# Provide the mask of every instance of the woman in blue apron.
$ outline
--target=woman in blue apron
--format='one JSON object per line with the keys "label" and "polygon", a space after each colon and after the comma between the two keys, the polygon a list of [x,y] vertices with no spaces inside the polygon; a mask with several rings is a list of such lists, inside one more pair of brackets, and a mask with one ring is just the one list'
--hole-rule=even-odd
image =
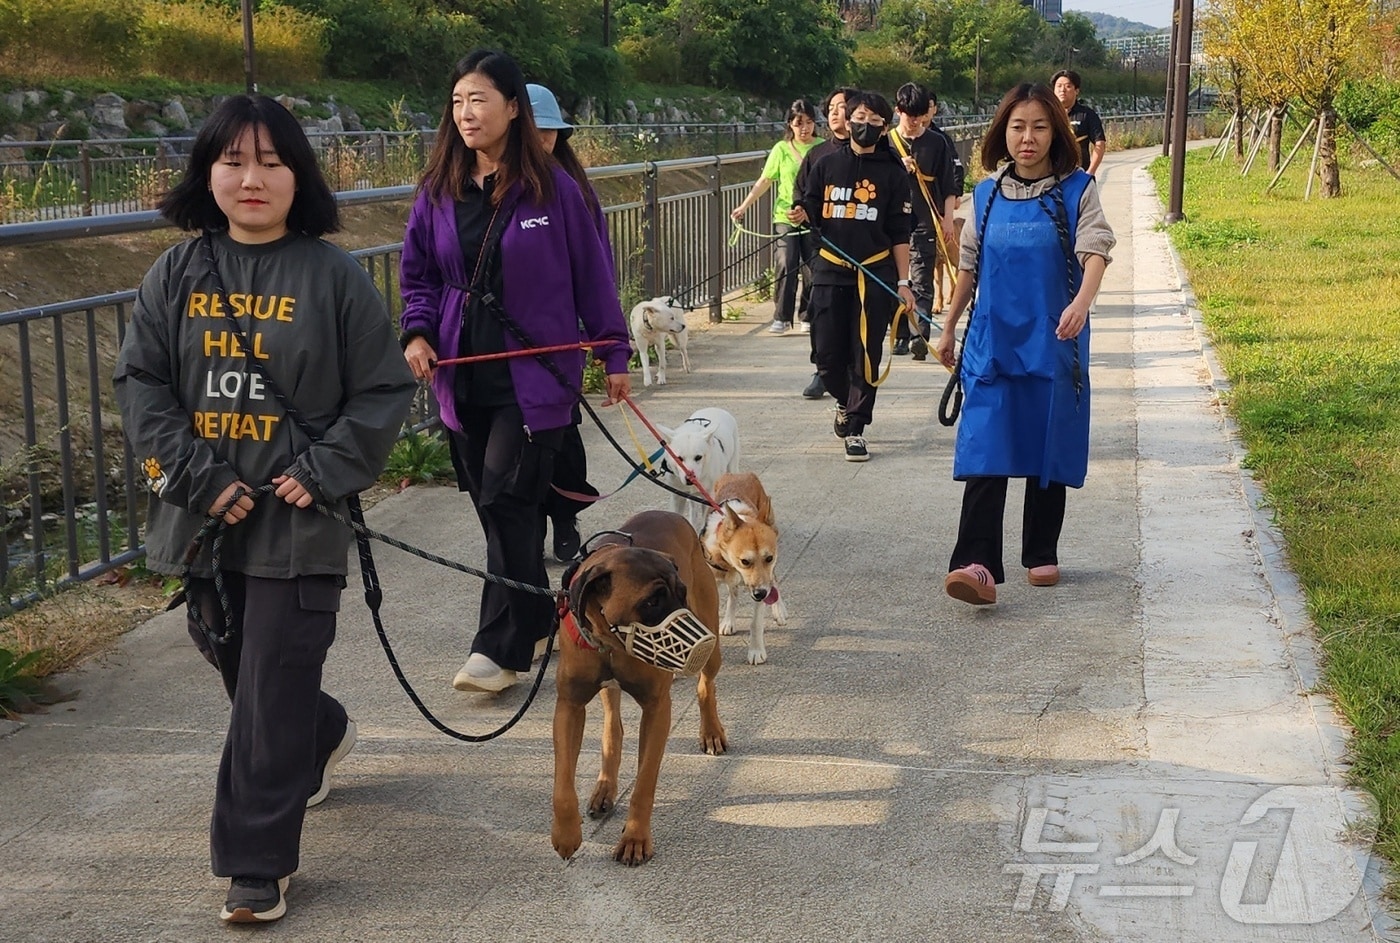
{"label": "woman in blue apron", "polygon": [[[972,224],[964,229],[958,278],[937,350],[941,362],[957,372],[965,393],[955,446],[954,479],[966,482],[961,519],[945,588],[950,596],[976,605],[996,602],[996,584],[1003,582],[1003,518],[1008,478],[1026,478],[1021,561],[1033,586],[1053,586],[1059,581],[1057,546],[1064,515],[1066,487],[1082,487],[1087,469],[1090,406],[1088,314],[1116,241],[1102,211],[1094,181],[1078,167],[1078,150],[1064,112],[1047,87],[1025,83],[1009,91],[1000,104],[981,148],[983,166],[991,175],[974,189]],[[960,359],[954,355],[955,329],[975,290],[976,295]]]}

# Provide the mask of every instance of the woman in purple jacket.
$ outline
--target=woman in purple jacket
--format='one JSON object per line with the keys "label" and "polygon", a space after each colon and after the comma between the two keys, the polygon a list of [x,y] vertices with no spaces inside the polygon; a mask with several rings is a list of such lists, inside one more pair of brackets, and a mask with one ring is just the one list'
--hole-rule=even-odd
{"label": "woman in purple jacket", "polygon": [[[577,184],[543,149],[520,66],[504,53],[477,50],[458,63],[451,77],[451,91],[408,223],[401,263],[404,356],[416,377],[430,380],[453,445],[461,488],[469,492],[486,536],[488,572],[538,586],[549,585],[543,561],[543,503],[550,485],[553,464],[581,387],[584,353],[578,349],[544,356],[522,356],[468,365],[437,367],[437,360],[578,342],[580,321],[590,339],[616,342],[596,351],[607,367],[607,405],[629,394],[627,331],[606,255],[589,208]],[[452,682],[457,690],[497,692],[513,685],[530,664],[535,643],[548,633],[553,602],[546,596],[510,590],[488,580],[483,586],[478,629],[469,658]]]}

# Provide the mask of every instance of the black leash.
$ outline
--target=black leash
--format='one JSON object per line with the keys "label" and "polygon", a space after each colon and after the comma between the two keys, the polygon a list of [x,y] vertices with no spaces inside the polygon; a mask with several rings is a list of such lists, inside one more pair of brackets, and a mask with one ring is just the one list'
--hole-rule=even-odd
{"label": "black leash", "polygon": [[[403,673],[384,628],[380,612],[383,596],[369,540],[370,530],[366,527],[358,495],[347,496],[349,519],[318,502],[314,504],[316,510],[349,526],[355,534],[366,603],[370,610],[379,640],[397,680],[421,715],[435,728],[446,735],[465,742],[483,742],[501,736],[518,722],[532,703],[541,685],[552,652],[558,621],[553,619],[547,638],[546,649],[532,688],[514,717],[492,732],[482,735],[469,734],[453,729],[435,717],[422,701]],[[212,640],[226,645],[234,630],[220,563],[222,532],[227,526],[221,514],[207,519],[187,551],[181,578],[191,616],[199,628]],[[217,637],[201,616],[188,587],[194,560],[203,541],[212,531],[215,535],[210,557],[215,585],[225,617],[225,633]],[[301,431],[313,442],[320,438],[310,424],[283,393],[259,358],[247,357],[247,362],[261,375],[266,387]],[[376,536],[399,548],[450,567],[524,591],[555,597],[553,590],[520,583],[479,571],[412,548],[385,535]],[[227,296],[215,255],[212,236],[205,232],[203,243],[216,288],[223,297]],[[236,318],[229,318],[248,352],[256,349],[246,329]],[[274,490],[269,483],[254,490],[253,494],[265,494]],[[241,488],[223,512],[244,495]]]}
{"label": "black leash", "polygon": [[986,229],[992,206],[998,194],[1008,167],[995,179],[985,208],[977,225],[977,255],[973,271],[973,297],[969,300],[967,308],[968,320],[963,332],[963,343],[959,346],[952,373],[939,402],[938,415],[940,423],[946,427],[952,427],[960,414],[963,401],[962,367],[966,341],[975,309],[976,292],[980,286],[980,281]]}

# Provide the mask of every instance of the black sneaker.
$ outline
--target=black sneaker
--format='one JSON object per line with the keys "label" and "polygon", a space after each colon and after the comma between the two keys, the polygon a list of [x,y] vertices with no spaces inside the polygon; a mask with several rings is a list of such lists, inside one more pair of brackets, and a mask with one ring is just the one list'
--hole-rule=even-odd
{"label": "black sneaker", "polygon": [[269,922],[280,919],[286,913],[285,893],[290,879],[286,877],[277,880],[251,877],[234,877],[231,882],[225,904],[220,914],[220,920],[232,923],[246,923]]}
{"label": "black sneaker", "polygon": [[896,341],[893,348],[893,355],[900,356],[908,355],[910,351],[910,343],[908,339],[901,339]]}
{"label": "black sneaker", "polygon": [[822,399],[827,394],[819,373],[814,373],[811,382],[806,386],[802,392],[802,396],[807,399],[816,400]]}
{"label": "black sneaker", "polygon": [[870,458],[866,442],[862,435],[850,435],[845,437],[845,460],[851,462],[865,462]]}
{"label": "black sneaker", "polygon": [[849,418],[844,407],[838,406],[836,410],[836,415],[833,424],[833,432],[839,438],[845,439],[850,434],[849,423]]}
{"label": "black sneaker", "polygon": [[351,752],[357,740],[357,727],[353,720],[347,718],[347,726],[342,738],[330,754],[318,763],[313,778],[315,790],[307,800],[307,808],[315,807],[325,800],[330,790],[330,780],[331,774],[340,761]]}
{"label": "black sneaker", "polygon": [[576,522],[576,518],[570,517],[564,519],[558,519],[553,522],[553,550],[555,559],[559,562],[566,563],[574,559],[580,547],[581,539]]}
{"label": "black sneaker", "polygon": [[917,336],[911,340],[910,345],[913,360],[918,361],[926,361],[929,350],[927,341],[921,336]]}

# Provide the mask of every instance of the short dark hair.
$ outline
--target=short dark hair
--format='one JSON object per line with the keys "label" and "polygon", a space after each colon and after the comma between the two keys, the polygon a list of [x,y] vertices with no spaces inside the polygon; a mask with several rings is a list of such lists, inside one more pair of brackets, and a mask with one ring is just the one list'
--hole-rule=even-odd
{"label": "short dark hair", "polygon": [[815,109],[811,102],[804,98],[799,98],[791,103],[785,117],[785,123],[784,140],[791,141],[794,137],[791,123],[799,117],[806,117],[815,122],[817,118]]}
{"label": "short dark hair", "polygon": [[487,49],[477,49],[458,61],[449,77],[447,98],[436,134],[435,142],[419,185],[437,199],[447,195],[459,201],[465,194],[466,183],[475,167],[475,151],[467,148],[453,119],[452,91],[462,78],[475,74],[483,75],[508,100],[517,102],[517,116],[510,124],[492,201],[498,203],[517,180],[521,181],[527,198],[536,203],[548,203],[554,196],[551,157],[545,149],[535,122],[524,75],[518,63],[506,53]]}
{"label": "short dark hair", "polygon": [[1022,83],[1007,92],[999,104],[981,145],[981,165],[987,172],[994,172],[1002,162],[1012,159],[1006,143],[1006,134],[1012,110],[1018,105],[1029,102],[1039,102],[1043,107],[1052,125],[1053,135],[1049,155],[1052,173],[1057,177],[1066,175],[1079,167],[1079,148],[1065,110],[1048,87],[1038,83]]}
{"label": "short dark hair", "polygon": [[903,85],[897,90],[895,98],[895,108],[901,113],[915,117],[926,115],[932,105],[930,92],[922,86],[911,82]]}
{"label": "short dark hair", "polygon": [[853,96],[859,93],[858,89],[851,87],[838,87],[823,98],[821,105],[821,111],[824,116],[829,111],[831,102],[839,95],[848,103]]}
{"label": "short dark hair", "polygon": [[1077,71],[1069,69],[1063,69],[1056,72],[1051,78],[1050,85],[1053,87],[1060,77],[1068,78],[1076,90],[1080,90],[1082,87],[1081,76]]}
{"label": "short dark hair", "polygon": [[855,91],[853,95],[846,96],[846,112],[848,120],[853,112],[858,108],[862,106],[878,114],[888,123],[893,120],[893,110],[887,99],[878,93],[867,91]]}
{"label": "short dark hair", "polygon": [[[228,217],[218,206],[209,185],[211,168],[248,128],[253,128],[259,157],[269,148],[294,174],[296,190],[286,223],[289,231],[316,237],[338,231],[340,223],[336,200],[319,167],[305,132],[287,109],[269,96],[240,94],[226,99],[205,121],[192,146],[183,179],[159,200],[159,213],[181,230],[209,232],[229,229]],[[266,140],[261,132],[265,127]]]}

